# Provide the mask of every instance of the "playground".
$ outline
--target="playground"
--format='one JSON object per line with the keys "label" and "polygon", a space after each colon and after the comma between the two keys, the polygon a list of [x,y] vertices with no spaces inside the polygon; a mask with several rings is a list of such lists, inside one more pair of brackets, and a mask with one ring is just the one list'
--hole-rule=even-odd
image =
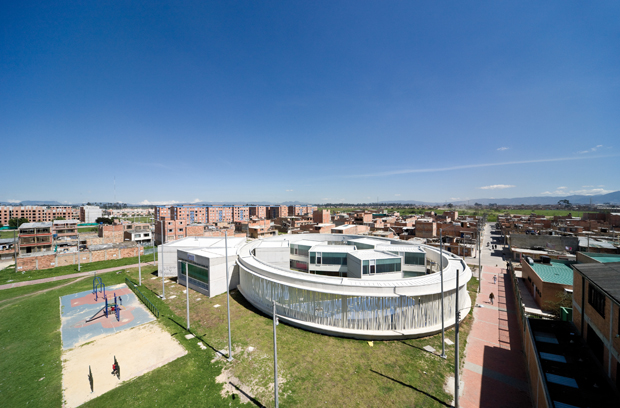
{"label": "playground", "polygon": [[162,328],[136,295],[126,284],[122,284],[106,287],[100,278],[94,277],[92,290],[67,295],[60,298],[63,373],[62,386],[66,407],[76,407],[116,387],[122,382],[141,375],[185,355],[187,351]]}

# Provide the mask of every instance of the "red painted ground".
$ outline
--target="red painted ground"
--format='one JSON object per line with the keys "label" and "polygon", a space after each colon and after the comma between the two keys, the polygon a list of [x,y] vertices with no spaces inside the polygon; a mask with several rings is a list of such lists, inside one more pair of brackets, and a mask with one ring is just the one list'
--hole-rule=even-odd
{"label": "red painted ground", "polygon": [[[511,408],[532,407],[529,397],[525,361],[522,351],[520,330],[517,321],[517,310],[512,295],[512,282],[505,269],[483,266],[481,290],[475,303],[484,305],[484,308],[474,308],[474,323],[469,335],[463,374],[464,390],[459,402],[461,406],[467,408],[496,408],[500,407]],[[489,301],[489,293],[494,292],[495,298],[493,307]],[[479,374],[473,365],[482,367],[484,374]],[[498,277],[497,284],[492,283],[494,274]],[[508,312],[497,310],[496,308],[506,309]]]}
{"label": "red painted ground", "polygon": [[120,316],[120,320],[118,322],[114,313],[112,312],[109,313],[107,318],[100,312],[101,317],[92,321],[88,323],[78,324],[73,327],[75,328],[80,328],[96,324],[100,324],[104,328],[115,328],[123,326],[133,321],[135,316],[131,313],[136,307],[127,307],[121,306]]}
{"label": "red painted ground", "polygon": [[[95,300],[95,295],[91,293],[85,296],[71,300],[71,307],[74,307],[87,304],[94,304],[99,303],[104,304],[104,300],[103,293],[98,293],[97,300]],[[109,303],[114,301],[114,294],[121,297],[132,292],[128,287],[123,289],[110,291],[106,291],[106,295]]]}

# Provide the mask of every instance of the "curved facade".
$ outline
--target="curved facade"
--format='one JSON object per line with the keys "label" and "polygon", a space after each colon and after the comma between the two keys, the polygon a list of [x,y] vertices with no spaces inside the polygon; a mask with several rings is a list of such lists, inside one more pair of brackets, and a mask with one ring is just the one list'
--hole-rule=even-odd
{"label": "curved facade", "polygon": [[[419,337],[433,334],[441,330],[441,286],[440,273],[411,277],[395,276],[391,274],[368,276],[358,278],[316,275],[284,267],[281,254],[297,241],[317,241],[317,243],[344,244],[364,237],[348,235],[307,234],[303,235],[289,235],[254,241],[242,246],[238,253],[239,277],[238,289],[251,304],[266,314],[271,314],[274,300],[279,318],[291,325],[312,331],[331,335],[363,339],[397,339]],[[469,311],[472,303],[465,287],[473,274],[462,259],[450,253],[444,252],[443,257],[444,293],[444,316],[446,329],[455,324],[456,273],[459,272],[459,307],[462,319]],[[426,264],[439,263],[439,249],[424,245],[414,245],[426,252]],[[393,245],[397,249],[409,244],[405,241],[386,239],[376,239],[383,241],[381,253],[387,253],[385,245]],[[263,249],[274,248],[273,254],[265,256]]]}

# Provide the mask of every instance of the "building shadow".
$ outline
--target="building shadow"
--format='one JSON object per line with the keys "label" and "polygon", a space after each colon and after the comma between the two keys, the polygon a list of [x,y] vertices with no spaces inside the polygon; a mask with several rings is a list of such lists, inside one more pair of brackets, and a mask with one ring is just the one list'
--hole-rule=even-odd
{"label": "building shadow", "polygon": [[439,357],[441,356],[438,353],[429,351],[421,347],[415,345],[409,344],[402,340],[398,340],[398,342],[410,347],[415,348],[425,353],[426,353]]}
{"label": "building shadow", "polygon": [[484,346],[481,379],[479,408],[494,408],[500,406],[507,408],[518,408],[532,406],[529,395],[529,388],[528,384],[524,358],[520,351],[510,350],[494,346]]}
{"label": "building shadow", "polygon": [[229,384],[233,386],[237,391],[248,399],[255,405],[258,407],[262,408],[266,408],[266,407],[253,397],[245,392],[239,387],[233,383],[229,381]]}
{"label": "building shadow", "polygon": [[370,371],[373,373],[383,377],[399,384],[403,386],[411,389],[419,393],[420,393],[446,407],[452,407],[452,405],[443,401],[432,395],[413,386],[400,381],[371,369]]}
{"label": "building shadow", "polygon": [[[191,330],[187,330],[185,326],[170,317],[168,317],[169,320],[179,327],[182,331],[183,332],[187,332],[195,336],[194,338],[198,339],[199,340],[204,344],[213,350],[216,354],[220,354],[221,353],[217,350],[211,345],[206,341],[204,340],[203,336],[200,335],[196,333]],[[177,333],[172,334],[173,336],[180,333],[178,331]]]}

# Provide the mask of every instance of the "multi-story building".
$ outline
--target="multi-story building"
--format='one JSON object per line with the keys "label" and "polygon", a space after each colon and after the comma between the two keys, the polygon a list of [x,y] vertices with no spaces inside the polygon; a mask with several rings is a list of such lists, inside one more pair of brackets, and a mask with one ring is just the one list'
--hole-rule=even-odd
{"label": "multi-story building", "polygon": [[317,224],[326,224],[331,222],[330,210],[323,210],[315,210],[313,213],[313,222]]}
{"label": "multi-story building", "polygon": [[52,241],[53,237],[52,230],[52,222],[36,222],[32,223],[24,223],[19,228],[19,255],[23,254],[52,251]]}
{"label": "multi-story building", "polygon": [[32,222],[45,222],[46,218],[45,213],[46,207],[40,206],[13,206],[11,212],[11,218],[25,218]]}
{"label": "multi-story building", "polygon": [[162,244],[186,237],[186,232],[187,222],[184,220],[174,220],[164,219],[155,222],[155,240],[157,244]]}
{"label": "multi-story building", "polygon": [[45,221],[53,221],[62,218],[66,220],[78,220],[73,217],[73,207],[69,206],[52,206],[45,209],[44,213]]}
{"label": "multi-story building", "polygon": [[80,221],[83,223],[95,223],[97,218],[102,217],[102,210],[97,206],[87,206],[89,205],[80,207]]}
{"label": "multi-story building", "polygon": [[134,241],[143,244],[151,242],[153,237],[151,233],[150,224],[146,223],[128,223],[122,225],[124,230],[124,240],[129,241]]}
{"label": "multi-story building", "polygon": [[304,215],[306,210],[306,206],[296,205],[290,205],[292,206],[288,206],[288,216],[300,216]]}
{"label": "multi-story building", "polygon": [[77,227],[78,221],[76,220],[56,220],[52,222],[52,226],[53,240],[55,245],[60,246],[77,246],[78,235],[78,231]]}
{"label": "multi-story building", "polygon": [[208,207],[195,205],[183,205],[179,206],[171,206],[169,210],[170,210],[170,220],[183,220],[189,223],[207,223],[207,217],[206,213]]}
{"label": "multi-story building", "polygon": [[596,263],[578,264],[573,265],[573,298],[572,302],[573,316],[573,322],[611,380],[620,388],[620,262],[594,262]]}
{"label": "multi-story building", "polygon": [[437,226],[436,222],[430,219],[417,219],[415,225],[415,231],[416,237],[427,238],[432,238],[437,235],[436,226]]}
{"label": "multi-story building", "polygon": [[268,210],[267,217],[267,218],[272,219],[274,219],[288,216],[288,207],[284,205],[279,205],[281,206],[272,206],[268,207],[267,212]]}
{"label": "multi-story building", "polygon": [[161,220],[165,218],[167,219],[171,219],[171,214],[170,208],[169,208],[165,206],[156,206],[155,209],[155,220]]}
{"label": "multi-story building", "polygon": [[12,207],[8,206],[0,206],[0,224],[4,225],[8,225],[10,220],[11,216]]}
{"label": "multi-story building", "polygon": [[262,218],[260,219],[267,218],[267,207],[265,206],[250,206],[249,209],[249,213],[251,217]]}
{"label": "multi-story building", "polygon": [[226,222],[230,223],[233,222],[233,207],[229,206],[219,206],[217,207],[207,207],[207,222],[210,223]]}
{"label": "multi-story building", "polygon": [[250,216],[250,211],[249,206],[233,206],[233,220],[234,222],[239,221],[245,221],[249,220]]}

